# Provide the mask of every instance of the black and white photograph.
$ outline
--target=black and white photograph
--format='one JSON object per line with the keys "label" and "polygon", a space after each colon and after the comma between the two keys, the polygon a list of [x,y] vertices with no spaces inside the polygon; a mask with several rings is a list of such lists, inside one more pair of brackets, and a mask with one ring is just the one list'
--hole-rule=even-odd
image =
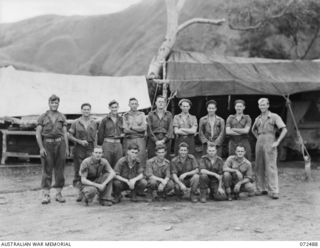
{"label": "black and white photograph", "polygon": [[[0,247],[92,247],[145,245],[243,247],[265,247],[272,245],[286,247],[318,247],[320,239],[320,0],[50,0],[0,0]],[[185,241],[208,241],[196,244]],[[120,241],[139,241],[139,243],[125,243]],[[144,241],[170,241],[165,243]]]}

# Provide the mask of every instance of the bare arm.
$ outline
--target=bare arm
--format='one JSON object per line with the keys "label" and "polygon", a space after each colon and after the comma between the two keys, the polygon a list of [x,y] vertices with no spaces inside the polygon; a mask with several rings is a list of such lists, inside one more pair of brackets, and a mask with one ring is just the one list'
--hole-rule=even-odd
{"label": "bare arm", "polygon": [[40,125],[38,125],[36,129],[36,138],[38,145],[40,149],[40,155],[43,157],[45,157],[47,154],[45,149],[43,145],[41,134],[42,130],[42,126]]}
{"label": "bare arm", "polygon": [[203,174],[204,174],[208,175],[213,176],[219,180],[221,180],[222,177],[216,173],[208,170],[206,169],[201,169],[200,173],[201,172]]}

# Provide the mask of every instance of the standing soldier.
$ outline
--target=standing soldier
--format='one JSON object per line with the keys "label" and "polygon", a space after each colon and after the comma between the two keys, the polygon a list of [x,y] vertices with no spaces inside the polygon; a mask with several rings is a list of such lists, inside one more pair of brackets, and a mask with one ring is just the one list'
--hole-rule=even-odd
{"label": "standing soldier", "polygon": [[139,105],[137,98],[131,98],[130,97],[129,102],[130,111],[124,114],[123,119],[123,126],[125,135],[124,144],[124,152],[126,153],[128,145],[134,143],[136,143],[139,147],[139,152],[138,157],[143,167],[144,165],[145,167],[146,159],[146,142],[145,138],[146,126],[146,117],[144,113],[137,110]]}
{"label": "standing soldier", "polygon": [[76,200],[79,203],[82,199],[82,194],[80,191],[80,184],[81,178],[79,173],[79,169],[81,164],[84,159],[91,156],[95,144],[97,132],[97,123],[90,117],[91,111],[91,105],[88,103],[83,103],[81,107],[82,116],[74,121],[71,126],[69,130],[69,139],[75,143],[73,153],[74,175],[73,186],[79,189],[78,196]]}
{"label": "standing soldier", "polygon": [[43,190],[43,195],[42,204],[46,204],[50,203],[50,190],[52,182],[52,173],[54,169],[55,181],[54,188],[56,188],[56,201],[62,203],[66,202],[61,193],[65,182],[64,173],[65,162],[66,158],[69,154],[67,131],[67,124],[65,116],[58,111],[60,100],[59,96],[53,95],[49,99],[49,110],[40,116],[37,123],[36,133],[36,137],[40,150],[42,169],[43,167],[41,186]]}
{"label": "standing soldier", "polygon": [[216,115],[217,108],[217,104],[215,100],[211,100],[206,103],[208,115],[205,116],[200,119],[199,126],[199,136],[201,141],[203,145],[203,153],[205,154],[208,145],[211,144],[215,145],[217,148],[217,153],[221,158],[222,152],[222,144],[224,139],[225,125],[225,121],[220,117]]}
{"label": "standing soldier", "polygon": [[[252,127],[252,132],[257,139],[256,148],[256,161],[255,165],[256,185],[257,190],[256,195],[268,194],[268,190],[270,195],[274,199],[278,199],[279,197],[278,175],[277,166],[277,148],[280,143],[285,136],[287,132],[286,126],[280,116],[276,114],[269,111],[269,100],[266,98],[260,98],[258,101],[258,105],[261,112],[261,115],[256,118],[254,123]],[[275,134],[278,128],[282,130],[277,140]]]}
{"label": "standing soldier", "polygon": [[229,156],[235,154],[235,149],[236,145],[241,143],[245,148],[246,152],[246,157],[250,162],[251,160],[251,148],[248,135],[249,132],[251,127],[252,121],[249,115],[245,115],[243,112],[245,108],[245,101],[241,100],[236,100],[235,103],[235,107],[236,113],[235,115],[231,115],[227,118],[226,125],[226,134],[229,135],[229,145],[228,143]]}
{"label": "standing soldier", "polygon": [[246,152],[244,145],[238,144],[236,147],[235,154],[228,157],[224,165],[224,184],[227,192],[228,200],[232,200],[232,195],[231,197],[232,190],[236,199],[238,199],[240,192],[245,191],[243,192],[248,192],[248,196],[254,196],[254,189],[252,175],[252,169],[251,162],[244,157]]}
{"label": "standing soldier", "polygon": [[211,144],[207,146],[207,154],[201,157],[200,162],[199,168],[200,172],[200,202],[205,203],[207,199],[207,191],[209,187],[211,196],[215,200],[226,200],[225,192],[222,185],[223,181],[223,161],[217,154],[217,147]]}
{"label": "standing soldier", "polygon": [[174,184],[170,177],[170,164],[169,160],[165,159],[166,151],[166,146],[162,145],[158,145],[156,148],[156,156],[148,160],[147,162],[145,174],[148,179],[148,201],[152,203],[154,196],[153,194],[156,190],[158,195],[160,200],[165,199],[168,193],[174,188]]}
{"label": "standing soldier", "polygon": [[166,111],[166,101],[164,96],[158,96],[156,100],[156,110],[149,112],[147,119],[148,129],[148,158],[151,158],[155,156],[155,149],[156,145],[166,145],[167,149],[167,153],[166,157],[169,158],[171,147],[171,141],[173,133],[172,120],[172,114],[168,111]]}
{"label": "standing soldier", "polygon": [[175,143],[175,155],[178,155],[179,145],[182,142],[186,142],[189,146],[189,153],[194,155],[195,153],[195,142],[194,137],[198,126],[196,116],[189,114],[189,110],[190,110],[192,104],[190,100],[186,99],[183,99],[179,101],[179,105],[182,111],[180,114],[174,116],[173,123],[174,132],[176,136]]}
{"label": "standing soldier", "polygon": [[188,143],[182,142],[179,146],[179,155],[173,158],[171,162],[171,171],[172,177],[175,183],[175,193],[180,199],[186,191],[188,186],[191,188],[190,195],[191,201],[195,204],[198,200],[196,196],[199,184],[199,171],[198,164],[196,158],[192,155],[188,153]]}
{"label": "standing soldier", "polygon": [[103,151],[103,157],[107,159],[113,169],[119,159],[123,156],[123,152],[122,148],[121,139],[123,136],[123,121],[122,117],[118,115],[119,103],[113,99],[109,104],[110,113],[101,121],[98,132],[98,145],[102,145]]}

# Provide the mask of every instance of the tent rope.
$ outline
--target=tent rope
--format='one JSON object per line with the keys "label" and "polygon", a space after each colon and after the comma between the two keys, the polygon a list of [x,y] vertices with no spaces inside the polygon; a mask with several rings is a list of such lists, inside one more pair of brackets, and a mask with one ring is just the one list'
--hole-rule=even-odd
{"label": "tent rope", "polygon": [[305,165],[306,179],[307,180],[311,179],[311,157],[305,145],[300,131],[293,112],[291,102],[289,93],[288,95],[287,95],[282,92],[276,85],[272,83],[272,84],[281,94],[284,98],[286,102],[287,109],[288,109],[290,114],[293,121],[294,127],[295,127],[301,151],[304,161]]}

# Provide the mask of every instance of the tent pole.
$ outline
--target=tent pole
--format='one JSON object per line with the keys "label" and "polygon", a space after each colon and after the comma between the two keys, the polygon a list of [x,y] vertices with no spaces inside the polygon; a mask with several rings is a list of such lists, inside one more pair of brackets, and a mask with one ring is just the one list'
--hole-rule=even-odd
{"label": "tent pole", "polygon": [[[165,99],[168,99],[168,83],[166,82],[163,83],[163,87],[162,94],[164,98],[165,96]],[[162,64],[163,70],[163,74],[162,79],[165,80],[166,78],[166,64],[165,60]]]}
{"label": "tent pole", "polygon": [[291,105],[291,102],[288,95],[285,98],[287,102],[287,107],[293,121],[294,126],[295,126],[298,138],[301,148],[301,150],[305,164],[305,170],[306,180],[309,181],[311,180],[311,157],[307,150],[307,149],[304,144],[304,142],[296,121],[294,115]]}

